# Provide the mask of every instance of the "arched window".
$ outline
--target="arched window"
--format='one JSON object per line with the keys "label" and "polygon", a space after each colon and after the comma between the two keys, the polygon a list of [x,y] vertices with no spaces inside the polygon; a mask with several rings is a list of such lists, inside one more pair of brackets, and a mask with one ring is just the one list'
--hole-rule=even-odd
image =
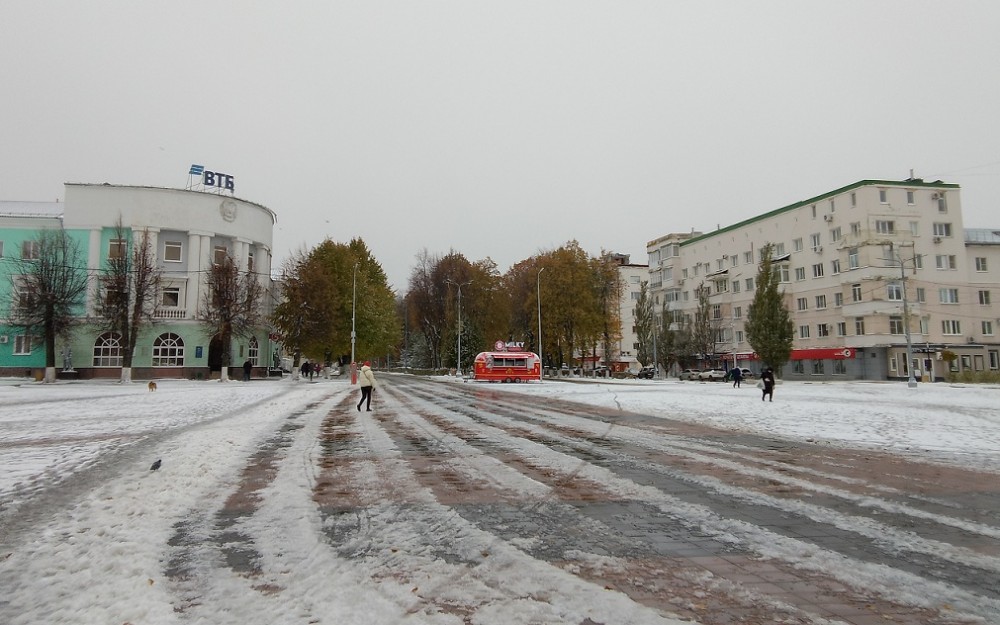
{"label": "arched window", "polygon": [[259,344],[256,337],[251,337],[249,341],[248,353],[248,357],[251,363],[255,366],[259,365],[258,359],[259,355]]}
{"label": "arched window", "polygon": [[123,362],[121,340],[121,334],[113,332],[108,332],[101,335],[96,339],[93,350],[93,367],[123,367]]}
{"label": "arched window", "polygon": [[184,365],[184,344],[181,337],[172,333],[166,333],[157,337],[153,342],[152,359],[152,367],[178,367]]}

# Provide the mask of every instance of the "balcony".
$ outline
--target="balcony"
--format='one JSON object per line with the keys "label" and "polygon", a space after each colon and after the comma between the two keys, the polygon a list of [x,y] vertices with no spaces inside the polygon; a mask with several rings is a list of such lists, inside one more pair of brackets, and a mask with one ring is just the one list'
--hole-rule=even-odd
{"label": "balcony", "polygon": [[185,308],[177,307],[157,307],[154,312],[153,317],[157,319],[187,319],[187,312]]}

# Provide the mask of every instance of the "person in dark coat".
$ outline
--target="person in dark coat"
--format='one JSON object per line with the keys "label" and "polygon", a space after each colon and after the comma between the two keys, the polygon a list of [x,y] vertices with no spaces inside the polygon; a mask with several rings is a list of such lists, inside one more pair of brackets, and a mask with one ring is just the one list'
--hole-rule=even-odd
{"label": "person in dark coat", "polygon": [[773,401],[773,390],[775,382],[774,376],[772,367],[764,370],[761,376],[761,382],[763,383],[762,396],[762,402],[766,396],[769,401]]}
{"label": "person in dark coat", "polygon": [[742,372],[740,368],[734,368],[731,370],[731,374],[733,381],[733,388],[741,388]]}
{"label": "person in dark coat", "polygon": [[243,381],[250,381],[251,377],[252,369],[253,365],[248,358],[243,364]]}

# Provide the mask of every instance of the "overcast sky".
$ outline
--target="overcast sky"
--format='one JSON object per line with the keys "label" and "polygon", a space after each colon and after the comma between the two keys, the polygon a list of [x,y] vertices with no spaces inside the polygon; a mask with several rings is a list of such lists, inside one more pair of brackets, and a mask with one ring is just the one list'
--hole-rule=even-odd
{"label": "overcast sky", "polygon": [[596,2],[584,0],[281,2],[0,1],[0,200],[62,200],[64,182],[185,187],[191,163],[235,176],[236,195],[276,211],[275,266],[296,248],[363,237],[397,289],[404,290],[417,252],[461,252],[473,261],[491,256],[505,272],[515,262],[575,239],[592,255],[604,249],[631,254],[633,262],[646,263],[645,242],[670,232],[712,229],[864,179],[921,177],[959,183],[967,227],[1000,227],[995,190],[1000,182],[1000,10],[999,2],[839,1]]}

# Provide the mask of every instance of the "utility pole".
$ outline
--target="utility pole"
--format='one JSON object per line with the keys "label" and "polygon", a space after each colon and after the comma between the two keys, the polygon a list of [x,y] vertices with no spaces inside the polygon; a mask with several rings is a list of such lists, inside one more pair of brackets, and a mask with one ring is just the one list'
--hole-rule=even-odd
{"label": "utility pole", "polygon": [[542,345],[542,327],[541,306],[540,283],[540,275],[543,270],[544,272],[545,267],[541,267],[538,271],[536,278],[537,308],[538,320],[538,336],[537,340],[538,346],[538,352],[540,372],[539,382],[541,382],[544,377],[543,350]]}

